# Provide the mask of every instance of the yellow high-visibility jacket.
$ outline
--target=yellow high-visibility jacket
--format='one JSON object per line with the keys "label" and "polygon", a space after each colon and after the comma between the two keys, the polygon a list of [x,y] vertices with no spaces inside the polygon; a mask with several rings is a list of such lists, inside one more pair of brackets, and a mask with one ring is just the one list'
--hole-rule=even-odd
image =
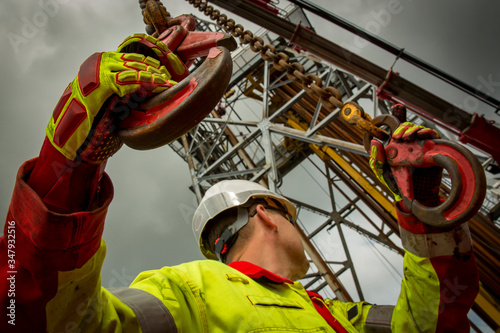
{"label": "yellow high-visibility jacket", "polygon": [[[470,235],[466,224],[440,234],[414,234],[403,228],[401,234],[406,253],[401,293],[396,306],[376,306],[365,302],[347,303],[322,298],[318,295],[306,292],[299,282],[291,282],[249,263],[239,262],[230,266],[211,260],[198,261],[141,273],[129,287],[107,290],[100,285],[100,271],[105,255],[105,244],[101,238],[107,208],[112,198],[112,184],[106,174],[103,178],[98,199],[99,207],[92,211],[69,214],[59,214],[49,211],[38,196],[25,182],[34,164],[34,160],[25,163],[19,171],[0,247],[1,269],[0,292],[3,310],[7,309],[0,322],[0,332],[264,332],[445,332],[469,332],[467,314],[474,301],[478,288],[477,268],[471,247]],[[15,259],[10,259],[9,244],[10,234],[15,234]]]}

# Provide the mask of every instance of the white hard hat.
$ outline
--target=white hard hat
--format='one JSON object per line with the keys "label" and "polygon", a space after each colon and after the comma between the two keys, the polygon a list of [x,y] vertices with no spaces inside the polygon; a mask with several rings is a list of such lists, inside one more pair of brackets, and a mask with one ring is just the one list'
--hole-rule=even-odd
{"label": "white hard hat", "polygon": [[[193,216],[192,228],[202,253],[206,258],[218,260],[218,256],[206,247],[206,239],[202,239],[202,235],[205,236],[204,231],[209,221],[221,213],[231,208],[243,206],[251,201],[249,199],[266,198],[270,198],[279,202],[288,212],[295,221],[296,217],[296,208],[289,200],[282,196],[271,191],[259,184],[250,181],[242,180],[225,180],[214,185],[206,192]],[[229,227],[234,234],[242,228],[248,221],[248,213],[245,208],[243,217],[240,210],[238,213],[238,219]]]}

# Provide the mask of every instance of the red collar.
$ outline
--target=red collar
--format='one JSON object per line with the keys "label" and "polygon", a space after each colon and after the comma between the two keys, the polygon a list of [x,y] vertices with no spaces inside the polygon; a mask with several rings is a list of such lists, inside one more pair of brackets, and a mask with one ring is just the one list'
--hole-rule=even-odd
{"label": "red collar", "polygon": [[279,276],[267,270],[249,262],[243,261],[236,261],[238,262],[233,262],[227,265],[235,269],[253,279],[266,279],[272,282],[281,284],[282,283],[286,283],[293,284],[294,282],[288,279]]}
{"label": "red collar", "polygon": [[323,298],[320,294],[307,290],[306,291],[307,295],[312,299],[314,297],[318,298],[322,300],[323,300]]}

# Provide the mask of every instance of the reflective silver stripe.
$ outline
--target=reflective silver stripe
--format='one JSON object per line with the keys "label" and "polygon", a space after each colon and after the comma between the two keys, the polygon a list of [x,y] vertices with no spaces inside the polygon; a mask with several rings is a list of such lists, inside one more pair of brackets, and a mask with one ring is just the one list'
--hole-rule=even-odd
{"label": "reflective silver stripe", "polygon": [[143,290],[123,287],[124,288],[114,288],[108,289],[112,294],[118,298],[125,304],[131,308],[137,317],[143,333],[177,332],[175,322],[171,314],[165,305],[155,296]]}
{"label": "reflective silver stripe", "polygon": [[430,258],[439,256],[454,255],[458,255],[465,252],[470,251],[472,247],[472,243],[469,230],[467,223],[463,223],[448,232],[428,234],[414,234],[400,227],[400,233],[404,249],[405,248],[408,252],[423,258]]}
{"label": "reflective silver stripe", "polygon": [[391,332],[391,324],[392,314],[395,306],[381,306],[375,305],[370,308],[367,316],[365,324],[366,332],[375,333],[380,333]]}

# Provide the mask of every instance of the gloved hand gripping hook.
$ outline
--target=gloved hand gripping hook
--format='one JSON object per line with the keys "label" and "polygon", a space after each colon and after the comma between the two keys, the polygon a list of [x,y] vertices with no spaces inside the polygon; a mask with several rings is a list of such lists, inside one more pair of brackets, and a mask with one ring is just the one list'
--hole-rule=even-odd
{"label": "gloved hand gripping hook", "polygon": [[[451,141],[439,139],[425,140],[417,140],[410,142],[399,142],[392,139],[385,145],[385,152],[389,166],[394,177],[404,203],[418,219],[427,224],[438,227],[451,227],[467,221],[480,209],[486,193],[486,181],[484,171],[477,157],[461,145]],[[427,207],[415,199],[412,177],[412,168],[423,168],[432,166],[439,166],[445,169],[451,178],[452,186],[448,198],[436,207]],[[399,120],[393,116],[383,115],[375,118],[370,122],[376,127],[387,126],[394,132],[399,125]],[[368,151],[373,137],[370,133],[364,132],[364,143]]]}

